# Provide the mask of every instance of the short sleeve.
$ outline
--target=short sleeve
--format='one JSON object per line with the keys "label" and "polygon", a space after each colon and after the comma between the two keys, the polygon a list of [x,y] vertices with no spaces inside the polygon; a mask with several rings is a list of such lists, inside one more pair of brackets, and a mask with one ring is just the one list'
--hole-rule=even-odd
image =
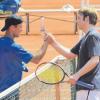
{"label": "short sleeve", "polygon": [[22,47],[22,46],[14,44],[13,43],[13,48],[14,52],[19,59],[25,63],[27,63],[32,59],[33,55],[29,52],[23,48]]}
{"label": "short sleeve", "polygon": [[80,40],[71,50],[72,53],[79,55],[79,53],[81,42],[83,40]]}
{"label": "short sleeve", "polygon": [[96,56],[100,56],[100,38],[97,36],[92,35],[88,37],[87,42],[87,46],[89,54],[89,57]]}

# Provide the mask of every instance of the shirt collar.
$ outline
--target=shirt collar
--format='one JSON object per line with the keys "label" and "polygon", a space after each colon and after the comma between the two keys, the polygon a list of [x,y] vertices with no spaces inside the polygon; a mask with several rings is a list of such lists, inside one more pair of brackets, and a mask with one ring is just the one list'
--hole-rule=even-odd
{"label": "shirt collar", "polygon": [[90,27],[86,33],[87,34],[92,31],[96,29],[95,28],[93,25],[92,27]]}

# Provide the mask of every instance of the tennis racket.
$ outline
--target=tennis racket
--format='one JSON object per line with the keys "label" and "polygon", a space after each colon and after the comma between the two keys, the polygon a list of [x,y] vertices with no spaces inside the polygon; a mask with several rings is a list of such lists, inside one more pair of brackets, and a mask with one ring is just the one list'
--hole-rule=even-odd
{"label": "tennis racket", "polygon": [[[68,74],[70,71],[65,72],[63,68],[59,65],[55,63],[51,62],[45,62],[40,64],[39,64],[35,72],[35,74],[37,78],[40,82],[44,82],[43,83],[52,85],[65,82],[67,81],[64,81],[66,75],[66,78],[69,78],[69,74]],[[77,81],[77,83],[76,84],[89,89],[92,90],[94,89],[94,85],[86,83],[81,81]]]}

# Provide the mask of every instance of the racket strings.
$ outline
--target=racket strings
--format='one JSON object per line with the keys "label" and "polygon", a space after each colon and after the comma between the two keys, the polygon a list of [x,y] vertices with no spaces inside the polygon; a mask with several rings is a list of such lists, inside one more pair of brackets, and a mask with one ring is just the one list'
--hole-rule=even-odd
{"label": "racket strings", "polygon": [[[36,72],[36,75],[40,81],[45,83],[52,84],[58,83],[64,78],[64,74],[63,70],[59,67],[57,66],[59,65],[53,64],[51,63],[52,64],[49,63],[48,65],[47,63],[45,64],[40,65]],[[43,66],[47,67],[47,69],[46,69],[40,73],[39,74],[39,69]]]}
{"label": "racket strings", "polygon": [[[65,78],[65,73],[67,73],[69,77],[73,72],[70,71],[72,71],[71,68],[72,66],[69,65],[71,64],[67,62],[67,65],[66,63],[65,65],[66,62],[62,63],[61,61],[59,65],[59,63],[55,64],[54,62],[54,64],[49,62],[50,63],[46,63],[39,65],[35,73],[39,81],[44,82],[42,83],[52,84],[50,85],[61,83],[64,81],[65,84],[67,84],[67,81],[66,80],[70,78],[68,77],[67,77],[67,74]],[[71,86],[69,83],[68,86],[70,86],[71,97],[74,98],[73,100],[75,99],[75,86]],[[42,70],[41,69],[45,69],[43,70]],[[40,72],[40,70],[42,71]],[[46,68],[43,68],[44,67]]]}

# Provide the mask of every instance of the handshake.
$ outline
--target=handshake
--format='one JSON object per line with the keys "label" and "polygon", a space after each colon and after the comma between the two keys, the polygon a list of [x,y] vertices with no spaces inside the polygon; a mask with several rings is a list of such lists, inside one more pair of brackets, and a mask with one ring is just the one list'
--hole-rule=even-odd
{"label": "handshake", "polygon": [[54,36],[53,37],[52,33],[46,31],[42,31],[43,39],[43,40],[49,44],[51,44],[52,45],[56,40]]}

